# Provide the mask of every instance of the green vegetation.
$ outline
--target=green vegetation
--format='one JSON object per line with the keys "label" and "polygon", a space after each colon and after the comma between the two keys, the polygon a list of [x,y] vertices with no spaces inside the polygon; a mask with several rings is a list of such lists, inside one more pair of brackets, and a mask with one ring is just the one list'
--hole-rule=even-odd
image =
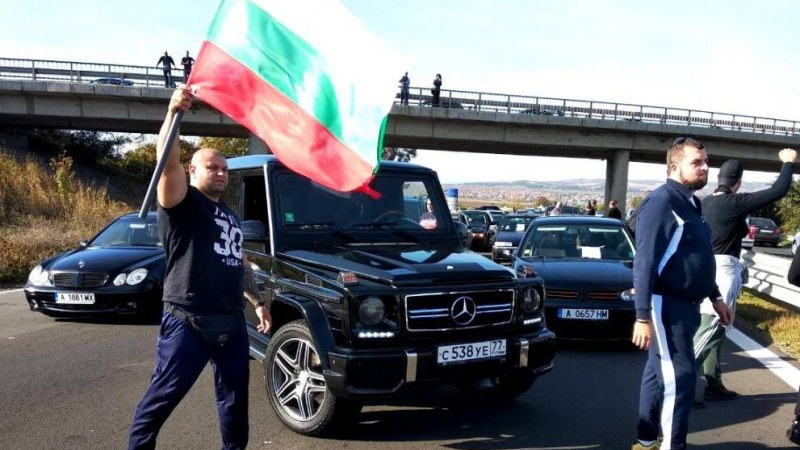
{"label": "green vegetation", "polygon": [[796,230],[800,229],[800,180],[794,181],[787,195],[777,203],[777,215],[781,218],[780,223],[784,232],[793,235]]}
{"label": "green vegetation", "polygon": [[109,199],[105,187],[94,187],[76,180],[72,158],[62,154],[50,160],[49,167],[44,167],[32,158],[19,159],[0,150],[0,240],[4,251],[4,257],[0,259],[0,284],[21,283],[35,264],[46,257],[73,247],[81,240],[89,237],[98,231],[114,217],[133,209],[132,205]]}

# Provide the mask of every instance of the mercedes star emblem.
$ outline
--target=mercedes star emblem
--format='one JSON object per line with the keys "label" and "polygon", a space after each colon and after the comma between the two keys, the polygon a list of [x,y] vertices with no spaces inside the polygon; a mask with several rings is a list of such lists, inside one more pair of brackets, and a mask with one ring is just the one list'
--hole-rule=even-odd
{"label": "mercedes star emblem", "polygon": [[82,258],[78,263],[78,268],[83,269],[85,265],[85,262]]}
{"label": "mercedes star emblem", "polygon": [[454,322],[462,326],[470,324],[475,318],[477,311],[476,305],[473,299],[467,296],[463,296],[457,298],[453,303],[450,310]]}

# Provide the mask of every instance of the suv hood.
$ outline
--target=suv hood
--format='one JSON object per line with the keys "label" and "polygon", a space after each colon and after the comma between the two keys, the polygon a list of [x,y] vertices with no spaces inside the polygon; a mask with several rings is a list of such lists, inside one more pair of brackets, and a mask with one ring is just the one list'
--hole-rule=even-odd
{"label": "suv hood", "polygon": [[511,270],[475,253],[446,247],[420,244],[413,246],[397,246],[393,245],[362,247],[337,247],[309,250],[292,250],[280,252],[280,256],[296,261],[304,265],[313,266],[329,270],[336,276],[340,272],[352,272],[375,281],[398,285],[414,285],[426,283],[449,283],[467,279],[472,283],[480,281],[503,281],[516,278]]}

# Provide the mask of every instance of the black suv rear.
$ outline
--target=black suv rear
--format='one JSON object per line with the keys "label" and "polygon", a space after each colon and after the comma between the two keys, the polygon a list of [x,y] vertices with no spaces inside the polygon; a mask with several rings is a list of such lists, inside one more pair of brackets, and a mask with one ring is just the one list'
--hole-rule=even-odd
{"label": "black suv rear", "polygon": [[[392,395],[406,387],[420,383],[453,383],[473,394],[486,394],[494,398],[514,398],[527,391],[537,376],[553,368],[554,336],[545,326],[543,312],[543,281],[531,270],[520,270],[520,276],[484,257],[462,248],[435,172],[409,163],[384,163],[365,191],[339,194],[290,171],[268,154],[229,159],[230,185],[225,201],[239,212],[245,232],[245,255],[258,276],[263,295],[269,300],[274,325],[269,339],[256,332],[254,311],[248,309],[252,356],[263,361],[267,397],[282,423],[298,433],[313,435],[328,431],[340,420],[355,416],[364,401]],[[436,218],[435,228],[425,229],[418,222],[430,198]]]}

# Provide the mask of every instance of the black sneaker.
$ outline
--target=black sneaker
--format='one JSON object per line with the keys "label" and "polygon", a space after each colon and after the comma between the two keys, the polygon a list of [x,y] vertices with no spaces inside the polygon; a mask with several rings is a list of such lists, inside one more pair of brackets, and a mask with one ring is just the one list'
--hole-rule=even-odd
{"label": "black sneaker", "polygon": [[729,390],[723,386],[721,386],[716,388],[706,387],[704,394],[704,400],[709,401],[731,400],[737,398],[739,394],[734,391]]}
{"label": "black sneaker", "polygon": [[789,440],[794,443],[800,445],[800,423],[798,423],[798,420],[793,420],[791,427],[787,431],[786,435]]}

